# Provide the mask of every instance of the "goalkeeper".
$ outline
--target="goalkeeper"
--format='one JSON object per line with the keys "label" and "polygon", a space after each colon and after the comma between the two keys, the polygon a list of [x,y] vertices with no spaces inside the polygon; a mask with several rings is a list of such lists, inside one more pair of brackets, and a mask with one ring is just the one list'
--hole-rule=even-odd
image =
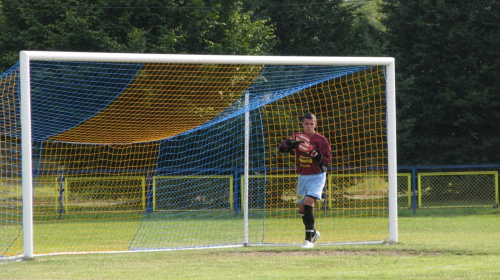
{"label": "goalkeeper", "polygon": [[313,212],[313,208],[317,199],[321,199],[322,192],[325,185],[327,167],[331,162],[332,157],[330,144],[326,138],[315,131],[317,124],[317,120],[314,114],[309,112],[304,115],[301,121],[302,122],[303,132],[296,133],[292,135],[287,139],[280,143],[278,150],[281,152],[295,152],[296,163],[296,167],[298,175],[297,196],[298,211],[302,217],[305,228],[305,241],[301,248],[313,248],[316,240],[320,237],[320,233],[314,227],[315,220]]}

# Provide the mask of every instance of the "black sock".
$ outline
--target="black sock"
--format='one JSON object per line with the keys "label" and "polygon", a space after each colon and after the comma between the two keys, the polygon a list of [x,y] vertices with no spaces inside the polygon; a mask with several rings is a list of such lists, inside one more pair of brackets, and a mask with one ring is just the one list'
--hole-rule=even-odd
{"label": "black sock", "polygon": [[304,205],[304,213],[303,217],[302,217],[306,232],[306,236],[305,239],[311,241],[312,237],[315,233],[314,224],[315,221],[313,213],[313,207],[309,205]]}

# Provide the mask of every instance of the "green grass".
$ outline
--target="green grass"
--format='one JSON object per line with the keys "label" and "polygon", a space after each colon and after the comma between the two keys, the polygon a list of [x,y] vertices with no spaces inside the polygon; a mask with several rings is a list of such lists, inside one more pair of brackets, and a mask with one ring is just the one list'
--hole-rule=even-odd
{"label": "green grass", "polygon": [[[129,213],[107,213],[99,217],[92,214],[73,212],[66,214],[60,219],[52,214],[51,219],[44,215],[34,223],[34,248],[35,254],[43,254],[64,252],[107,251],[128,251],[129,247],[133,249],[162,248],[174,248],[228,244],[241,244],[242,240],[243,219],[241,214],[236,215],[231,211],[183,211],[168,212],[156,212],[147,218],[137,214]],[[388,218],[382,213],[371,212],[360,210],[350,212],[316,211],[317,218],[316,225],[323,231],[321,243],[334,243],[365,240],[382,240],[388,236]],[[303,226],[295,209],[288,212],[277,212],[268,216],[264,225],[261,215],[257,213],[258,219],[249,218],[249,242],[254,243],[290,243],[301,242],[303,235]],[[14,244],[10,246],[7,255],[22,254],[22,238],[18,238]],[[186,233],[186,227],[192,230]]]}
{"label": "green grass", "polygon": [[441,279],[498,279],[500,272],[500,211],[496,209],[448,209],[439,211],[434,209],[429,211],[419,210],[415,216],[402,210],[399,220],[399,243],[388,245],[328,246],[318,246],[311,250],[301,250],[297,247],[256,247],[156,252],[46,256],[40,256],[30,261],[0,261],[0,279],[180,279]]}

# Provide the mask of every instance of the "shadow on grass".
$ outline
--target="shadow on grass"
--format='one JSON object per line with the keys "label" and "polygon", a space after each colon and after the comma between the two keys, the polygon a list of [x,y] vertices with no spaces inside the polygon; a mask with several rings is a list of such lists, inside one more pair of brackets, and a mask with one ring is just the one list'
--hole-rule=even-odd
{"label": "shadow on grass", "polygon": [[398,209],[398,217],[440,217],[438,216],[447,217],[459,216],[482,215],[500,215],[500,210],[498,207],[482,208],[460,208],[425,208],[417,209],[415,213],[414,213],[413,209]]}

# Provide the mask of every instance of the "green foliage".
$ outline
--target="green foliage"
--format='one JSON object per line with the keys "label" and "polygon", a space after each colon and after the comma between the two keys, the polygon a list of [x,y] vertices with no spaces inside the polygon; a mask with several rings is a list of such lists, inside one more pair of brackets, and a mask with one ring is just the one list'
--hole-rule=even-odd
{"label": "green foliage", "polygon": [[403,165],[434,164],[466,164],[495,163],[500,156],[500,103],[496,95],[500,90],[499,70],[500,60],[500,2],[496,0],[459,1],[445,0],[409,0],[343,1],[329,0],[317,2],[265,0],[245,1],[213,0],[123,0],[119,1],[103,0],[92,1],[74,0],[35,1],[25,0],[2,0],[0,4],[0,69],[6,70],[18,61],[18,53],[22,50],[97,51],[109,52],[164,53],[309,55],[314,56],[373,56],[386,55],[396,58],[398,126],[398,164]]}
{"label": "green foliage", "polygon": [[284,3],[278,0],[267,0],[265,13],[269,15],[272,21],[276,26],[276,35],[279,41],[273,53],[281,55],[337,56],[369,55],[376,56],[380,48],[380,33],[359,10],[359,4],[346,4],[341,1],[326,1],[319,3],[305,3],[299,0],[288,1]]}
{"label": "green foliage", "polygon": [[235,8],[223,18],[217,21],[214,29],[218,32],[218,36],[214,36],[213,40],[207,40],[209,53],[218,54],[241,54],[256,55],[269,52],[276,42],[274,42],[273,25],[266,19],[261,19],[253,20],[253,11],[244,11],[240,2],[235,2]]}
{"label": "green foliage", "polygon": [[24,0],[5,0],[0,8],[0,35],[0,67],[5,70],[18,60],[18,52],[22,50],[94,51],[99,52],[197,53],[238,54],[267,54],[274,44],[273,26],[266,20],[254,15],[254,10],[244,10],[241,3],[222,0],[207,1],[195,0],[182,1],[144,0],[135,1],[127,0],[119,1],[101,0],[92,2],[77,0],[31,1]]}
{"label": "green foliage", "polygon": [[465,1],[416,1],[386,0],[383,5],[382,10],[386,17],[383,21],[387,29],[387,40],[386,53],[396,57],[398,94],[399,163],[404,165],[427,164],[464,164],[495,163],[500,156],[499,150],[495,148],[500,144],[500,103],[496,94],[500,91],[499,73],[500,53],[498,46],[500,42],[500,2],[493,0]]}
{"label": "green foliage", "polygon": [[369,12],[369,8],[376,8],[376,3],[364,5],[362,10],[359,4],[336,1],[327,1],[323,3],[305,3],[296,0],[287,2],[272,0],[245,1],[207,0],[168,1],[162,0],[124,0],[120,1],[100,0],[91,2],[79,0],[56,0],[50,1],[4,0],[0,9],[0,54],[0,69],[7,69],[18,60],[18,52],[22,50],[43,50],[154,53],[240,54],[259,55],[272,53],[278,55],[375,55],[380,52],[381,35],[377,12]]}

